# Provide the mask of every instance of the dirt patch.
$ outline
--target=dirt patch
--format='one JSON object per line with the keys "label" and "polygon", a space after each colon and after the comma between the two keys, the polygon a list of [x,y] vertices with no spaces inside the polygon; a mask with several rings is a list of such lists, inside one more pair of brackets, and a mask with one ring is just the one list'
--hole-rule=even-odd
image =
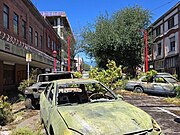
{"label": "dirt patch", "polygon": [[[21,101],[21,102],[13,104],[12,106],[12,110],[14,117],[14,121],[6,125],[1,127],[0,130],[0,135],[10,135],[13,130],[20,128],[26,128],[24,127],[31,129],[33,131],[37,132],[37,131],[42,129],[43,130],[44,130],[40,123],[39,114],[39,110],[29,110],[25,109],[24,102],[25,101]],[[42,134],[44,134],[43,132],[45,131],[42,131]]]}

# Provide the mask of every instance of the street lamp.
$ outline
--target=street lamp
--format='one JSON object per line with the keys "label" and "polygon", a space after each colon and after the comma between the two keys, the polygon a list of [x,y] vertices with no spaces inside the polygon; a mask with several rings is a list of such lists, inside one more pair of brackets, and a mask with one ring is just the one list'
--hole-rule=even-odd
{"label": "street lamp", "polygon": [[56,61],[57,51],[55,50],[53,51],[54,63],[54,72],[56,72]]}

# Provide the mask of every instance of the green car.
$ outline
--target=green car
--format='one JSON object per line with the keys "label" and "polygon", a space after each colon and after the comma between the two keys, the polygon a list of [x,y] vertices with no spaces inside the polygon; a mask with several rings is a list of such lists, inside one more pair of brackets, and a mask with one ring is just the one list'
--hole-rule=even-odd
{"label": "green car", "polygon": [[130,135],[134,134],[139,135],[156,135],[163,134],[159,126],[153,118],[142,110],[122,100],[122,98],[110,90],[100,82],[92,79],[62,79],[60,80],[52,81],[40,95],[40,115],[42,122],[43,122],[47,132],[47,134],[52,135],[119,135],[123,134]]}

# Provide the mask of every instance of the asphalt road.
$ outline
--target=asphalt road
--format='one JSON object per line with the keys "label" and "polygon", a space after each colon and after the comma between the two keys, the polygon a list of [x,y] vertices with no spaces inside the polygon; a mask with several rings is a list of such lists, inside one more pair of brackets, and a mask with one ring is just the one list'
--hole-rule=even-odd
{"label": "asphalt road", "polygon": [[180,135],[180,106],[175,105],[173,104],[169,104],[163,101],[164,97],[153,96],[149,96],[142,94],[135,94],[131,95],[127,94],[122,94],[124,98],[124,100],[140,108],[152,116],[157,122],[160,126],[162,130],[165,135]]}

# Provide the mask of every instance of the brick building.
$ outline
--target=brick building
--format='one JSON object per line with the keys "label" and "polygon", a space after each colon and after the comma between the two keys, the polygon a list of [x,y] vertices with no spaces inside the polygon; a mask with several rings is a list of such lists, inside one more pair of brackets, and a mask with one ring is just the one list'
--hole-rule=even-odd
{"label": "brick building", "polygon": [[152,59],[151,63],[153,63],[153,68],[158,71],[161,72],[168,72],[172,74],[177,74],[180,78],[180,2],[178,2],[178,3],[164,14],[152,24],[149,28],[152,34],[154,39],[154,43],[152,49]]}
{"label": "brick building", "polygon": [[61,42],[62,42],[60,37],[57,33],[53,28],[48,20],[42,16],[30,0],[1,0],[0,3],[0,93],[7,93],[17,88],[17,87],[22,80],[27,78],[27,62],[25,61],[26,53],[31,53],[32,57],[32,61],[30,63],[30,68],[38,68],[38,72],[45,72],[46,69],[50,70],[53,69],[53,63],[54,57],[53,59],[52,53],[55,49],[57,52],[57,66],[60,70],[61,56],[60,58]]}

